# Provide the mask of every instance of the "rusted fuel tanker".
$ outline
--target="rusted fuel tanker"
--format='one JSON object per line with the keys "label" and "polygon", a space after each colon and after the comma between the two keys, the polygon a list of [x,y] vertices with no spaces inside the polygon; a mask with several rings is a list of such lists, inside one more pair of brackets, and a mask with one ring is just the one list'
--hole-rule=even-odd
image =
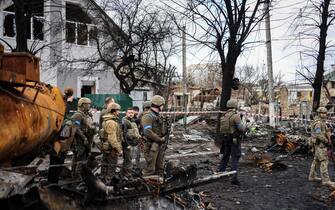
{"label": "rusted fuel tanker", "polygon": [[60,89],[39,82],[39,63],[37,58],[25,53],[3,53],[0,45],[0,56],[1,60],[0,73],[0,165],[10,165],[13,158],[23,155],[28,153],[41,144],[54,140],[61,127],[64,117],[66,107]]}

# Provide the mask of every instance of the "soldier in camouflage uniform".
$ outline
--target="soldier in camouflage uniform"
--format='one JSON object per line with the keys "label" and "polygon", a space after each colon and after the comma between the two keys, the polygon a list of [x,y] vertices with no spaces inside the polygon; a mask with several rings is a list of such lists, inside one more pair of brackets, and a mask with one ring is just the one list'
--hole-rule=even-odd
{"label": "soldier in camouflage uniform", "polygon": [[[318,115],[313,122],[311,126],[312,137],[311,144],[313,148],[314,152],[314,159],[312,163],[308,179],[311,181],[322,181],[322,184],[328,186],[335,187],[335,183],[330,180],[328,172],[328,164],[329,162],[327,154],[327,148],[330,144],[330,140],[329,138],[330,134],[326,124],[325,119],[327,115],[327,109],[324,107],[320,107],[317,109]],[[317,169],[319,165],[320,169],[321,178],[317,177]]]}
{"label": "soldier in camouflage uniform", "polygon": [[[241,142],[240,144],[241,135],[245,132],[246,126],[242,121],[240,116],[236,110],[238,106],[238,99],[229,99],[227,105],[228,111],[222,116],[220,126],[220,132],[222,136],[223,141],[221,150],[222,156],[221,162],[219,168],[220,173],[225,171],[229,160],[231,155],[232,160],[231,167],[231,171],[238,171],[238,162],[241,155]],[[237,178],[237,174],[235,174],[232,180],[232,184],[239,185],[240,184]]]}
{"label": "soldier in camouflage uniform", "polygon": [[121,108],[119,104],[115,103],[110,103],[107,108],[107,113],[103,116],[102,129],[100,130],[102,142],[102,150],[103,156],[102,161],[101,174],[104,178],[105,182],[108,184],[114,176],[116,172],[116,165],[118,160],[118,156],[122,156],[123,151],[122,150],[122,140],[123,142],[122,130],[119,119],[119,113]]}
{"label": "soldier in camouflage uniform", "polygon": [[91,150],[91,145],[93,141],[93,137],[95,133],[95,128],[93,124],[93,119],[92,115],[89,111],[91,106],[91,99],[83,97],[78,102],[78,108],[77,112],[73,114],[71,118],[73,125],[76,129],[75,139],[73,145],[73,153],[74,153],[73,157],[72,174],[75,175],[80,172],[81,164],[77,164],[78,161],[86,161],[88,157]]}
{"label": "soldier in camouflage uniform", "polygon": [[163,151],[162,150],[161,145],[165,142],[164,138],[164,131],[162,131],[163,122],[161,116],[160,118],[159,112],[162,111],[165,102],[164,98],[158,95],[154,95],[151,101],[151,109],[141,117],[141,125],[143,129],[144,145],[144,155],[146,162],[146,164],[142,172],[144,176],[147,176],[155,174],[162,175],[164,168],[164,158],[158,158]]}
{"label": "soldier in camouflage uniform", "polygon": [[107,108],[109,104],[114,103],[114,99],[111,97],[106,97],[105,99],[105,103],[103,107],[103,108],[100,113],[99,124],[99,129],[102,129],[102,125],[103,117],[107,112]]}

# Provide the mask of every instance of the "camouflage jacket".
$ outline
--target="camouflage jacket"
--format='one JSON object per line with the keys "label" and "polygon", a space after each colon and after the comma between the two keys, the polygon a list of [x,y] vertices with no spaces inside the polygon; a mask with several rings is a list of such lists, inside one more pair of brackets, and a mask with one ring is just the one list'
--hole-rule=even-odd
{"label": "camouflage jacket", "polygon": [[152,110],[150,111],[145,113],[141,118],[141,126],[143,130],[143,138],[150,142],[163,143],[164,141],[163,137],[164,133],[162,129],[163,125],[163,121],[159,114]]}
{"label": "camouflage jacket", "polygon": [[118,117],[110,113],[109,113],[103,116],[103,118],[102,127],[104,131],[106,138],[107,143],[111,146],[111,149],[115,149],[118,153],[121,153],[122,151],[122,142],[123,140],[122,131]]}
{"label": "camouflage jacket", "polygon": [[328,146],[329,142],[327,135],[327,126],[325,120],[321,119],[320,117],[316,117],[314,121],[312,123],[311,127],[311,131],[312,137],[316,140],[315,144],[317,145],[324,146]]}
{"label": "camouflage jacket", "polygon": [[92,115],[89,113],[85,113],[81,111],[78,111],[74,113],[71,118],[73,125],[77,130],[75,138],[76,138],[75,144],[88,144],[87,139],[92,137],[94,135],[94,131],[93,120]]}

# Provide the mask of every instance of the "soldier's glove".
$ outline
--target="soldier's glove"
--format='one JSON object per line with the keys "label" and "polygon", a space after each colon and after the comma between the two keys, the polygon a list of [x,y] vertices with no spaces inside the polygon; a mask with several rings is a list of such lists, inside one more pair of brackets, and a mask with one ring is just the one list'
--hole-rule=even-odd
{"label": "soldier's glove", "polygon": [[165,142],[165,140],[163,136],[162,139],[161,137],[159,142],[156,143],[160,144],[164,144]]}
{"label": "soldier's glove", "polygon": [[88,139],[85,137],[83,140],[84,145],[89,145]]}
{"label": "soldier's glove", "polygon": [[117,155],[120,157],[124,156],[123,155],[123,152],[121,151],[116,153],[118,154]]}
{"label": "soldier's glove", "polygon": [[237,138],[233,138],[233,142],[234,144],[238,144],[238,142]]}

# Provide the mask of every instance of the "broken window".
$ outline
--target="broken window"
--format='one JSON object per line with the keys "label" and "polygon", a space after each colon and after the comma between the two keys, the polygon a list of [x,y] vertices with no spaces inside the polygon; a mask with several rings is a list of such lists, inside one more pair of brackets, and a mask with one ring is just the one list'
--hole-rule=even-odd
{"label": "broken window", "polygon": [[77,24],[77,44],[80,45],[87,45],[88,43],[88,28],[86,24]]}
{"label": "broken window", "polygon": [[288,98],[289,105],[290,104],[296,104],[297,100],[297,91],[289,91]]}
{"label": "broken window", "polygon": [[143,101],[147,101],[148,100],[147,93],[148,92],[143,92]]}
{"label": "broken window", "polygon": [[4,31],[3,35],[7,37],[15,37],[16,33],[15,24],[15,15],[11,13],[4,12],[3,15],[4,13],[4,22],[3,24],[4,28],[3,33]]}
{"label": "broken window", "polygon": [[[44,19],[44,1],[42,0],[35,0],[31,1],[25,1],[24,10],[26,18],[26,29],[27,39],[42,40],[44,39],[43,31]],[[4,28],[3,31],[3,35],[7,37],[15,37],[16,33],[15,19],[15,15],[14,11],[15,11],[14,5],[12,5],[4,9],[3,14],[3,20],[4,20],[3,24]]]}
{"label": "broken window", "polygon": [[71,22],[66,22],[66,41],[69,43],[76,43],[76,24]]}
{"label": "broken window", "polygon": [[98,35],[97,28],[94,26],[90,26],[89,29],[89,45],[92,46],[96,46],[96,41],[98,37]]}
{"label": "broken window", "polygon": [[33,17],[33,38],[36,40],[44,40],[43,25],[44,27],[44,19],[39,17]]}
{"label": "broken window", "polygon": [[302,96],[302,92],[297,92],[297,98],[299,98],[299,100]]}
{"label": "broken window", "polygon": [[66,5],[66,42],[81,45],[95,45],[95,39],[97,35],[96,27],[91,24],[91,19],[87,14],[86,12],[82,10],[82,8],[78,5],[67,2]]}

